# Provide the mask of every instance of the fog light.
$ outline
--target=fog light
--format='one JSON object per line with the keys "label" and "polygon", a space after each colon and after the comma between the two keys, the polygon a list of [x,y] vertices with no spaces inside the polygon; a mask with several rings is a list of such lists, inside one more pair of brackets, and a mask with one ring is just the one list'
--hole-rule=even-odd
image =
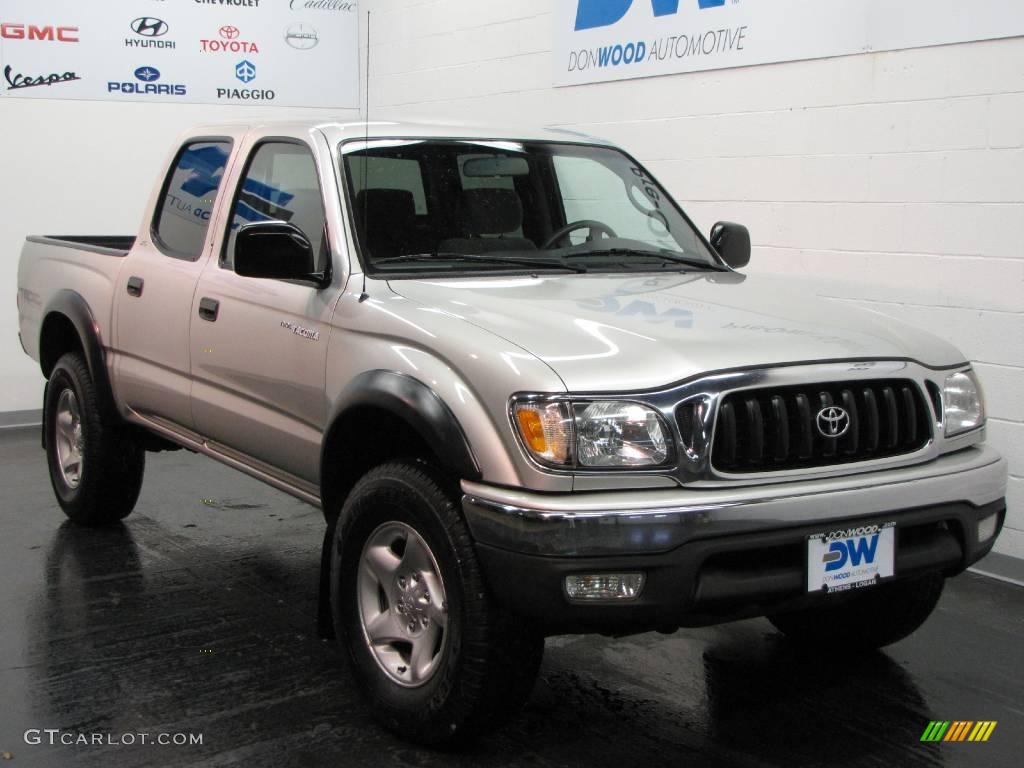
{"label": "fog light", "polygon": [[645,577],[643,573],[606,573],[600,574],[572,575],[565,577],[565,590],[570,600],[631,600],[638,597],[644,585]]}
{"label": "fog light", "polygon": [[985,518],[978,523],[977,533],[979,543],[985,542],[994,536],[996,531],[998,520],[998,514],[994,514]]}

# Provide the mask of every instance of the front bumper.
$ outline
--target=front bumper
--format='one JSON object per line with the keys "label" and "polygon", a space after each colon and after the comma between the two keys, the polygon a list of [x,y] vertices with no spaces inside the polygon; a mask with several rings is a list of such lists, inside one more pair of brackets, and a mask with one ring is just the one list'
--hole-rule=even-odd
{"label": "front bumper", "polygon": [[[804,593],[804,543],[808,535],[840,523],[897,522],[896,575],[903,578],[934,571],[956,574],[985,555],[995,541],[1005,513],[1006,461],[984,444],[941,457],[926,464],[855,476],[732,489],[697,490],[681,489],[550,495],[463,482],[463,506],[486,575],[497,596],[516,612],[535,621],[551,633],[586,631],[629,632],[708,624],[803,607],[823,598]],[[568,601],[563,588],[565,574],[643,570],[647,581],[638,599],[629,601],[582,603]],[[995,535],[978,542],[977,522],[993,514],[999,515]]]}

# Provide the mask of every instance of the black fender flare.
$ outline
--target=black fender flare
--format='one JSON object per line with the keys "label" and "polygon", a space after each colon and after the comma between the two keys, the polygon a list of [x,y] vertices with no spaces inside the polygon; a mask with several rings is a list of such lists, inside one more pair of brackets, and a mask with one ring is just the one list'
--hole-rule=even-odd
{"label": "black fender flare", "polygon": [[348,412],[360,407],[371,406],[387,411],[409,424],[435,452],[443,468],[467,479],[479,479],[481,473],[464,432],[455,415],[433,389],[416,378],[400,372],[387,370],[371,370],[358,375],[346,387],[338,399],[328,422],[330,427],[321,449],[321,467],[325,468],[332,431]]}
{"label": "black fender flare", "polygon": [[[62,289],[55,294],[42,314],[43,319],[40,328],[40,361],[43,359],[42,344],[48,321],[54,315],[61,315],[71,322],[78,336],[92,380],[100,400],[102,412],[110,418],[119,419],[115,404],[99,327],[86,300],[78,293],[70,289]],[[48,380],[50,372],[41,361],[42,372]],[[44,413],[43,441],[47,432]]]}

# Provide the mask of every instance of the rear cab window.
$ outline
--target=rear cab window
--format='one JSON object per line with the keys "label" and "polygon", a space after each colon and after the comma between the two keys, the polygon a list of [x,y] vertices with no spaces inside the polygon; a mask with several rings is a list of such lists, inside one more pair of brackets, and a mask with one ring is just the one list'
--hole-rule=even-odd
{"label": "rear cab window", "polygon": [[231,152],[232,145],[229,139],[212,139],[188,142],[182,147],[171,166],[162,188],[161,196],[154,215],[152,234],[155,244],[165,255],[193,261],[199,258],[203,249],[216,199]]}

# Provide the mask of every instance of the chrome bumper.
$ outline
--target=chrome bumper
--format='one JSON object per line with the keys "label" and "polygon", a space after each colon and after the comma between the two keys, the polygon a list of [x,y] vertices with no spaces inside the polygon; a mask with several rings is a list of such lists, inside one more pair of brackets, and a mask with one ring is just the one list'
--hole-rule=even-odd
{"label": "chrome bumper", "polygon": [[646,490],[560,494],[545,494],[462,481],[463,506],[472,534],[480,544],[524,554],[573,557],[664,553],[694,541],[715,537],[777,530],[820,523],[826,525],[839,521],[959,501],[978,507],[1004,498],[1007,480],[1007,463],[994,449],[981,445],[939,457],[925,464],[850,476],[737,488]]}

